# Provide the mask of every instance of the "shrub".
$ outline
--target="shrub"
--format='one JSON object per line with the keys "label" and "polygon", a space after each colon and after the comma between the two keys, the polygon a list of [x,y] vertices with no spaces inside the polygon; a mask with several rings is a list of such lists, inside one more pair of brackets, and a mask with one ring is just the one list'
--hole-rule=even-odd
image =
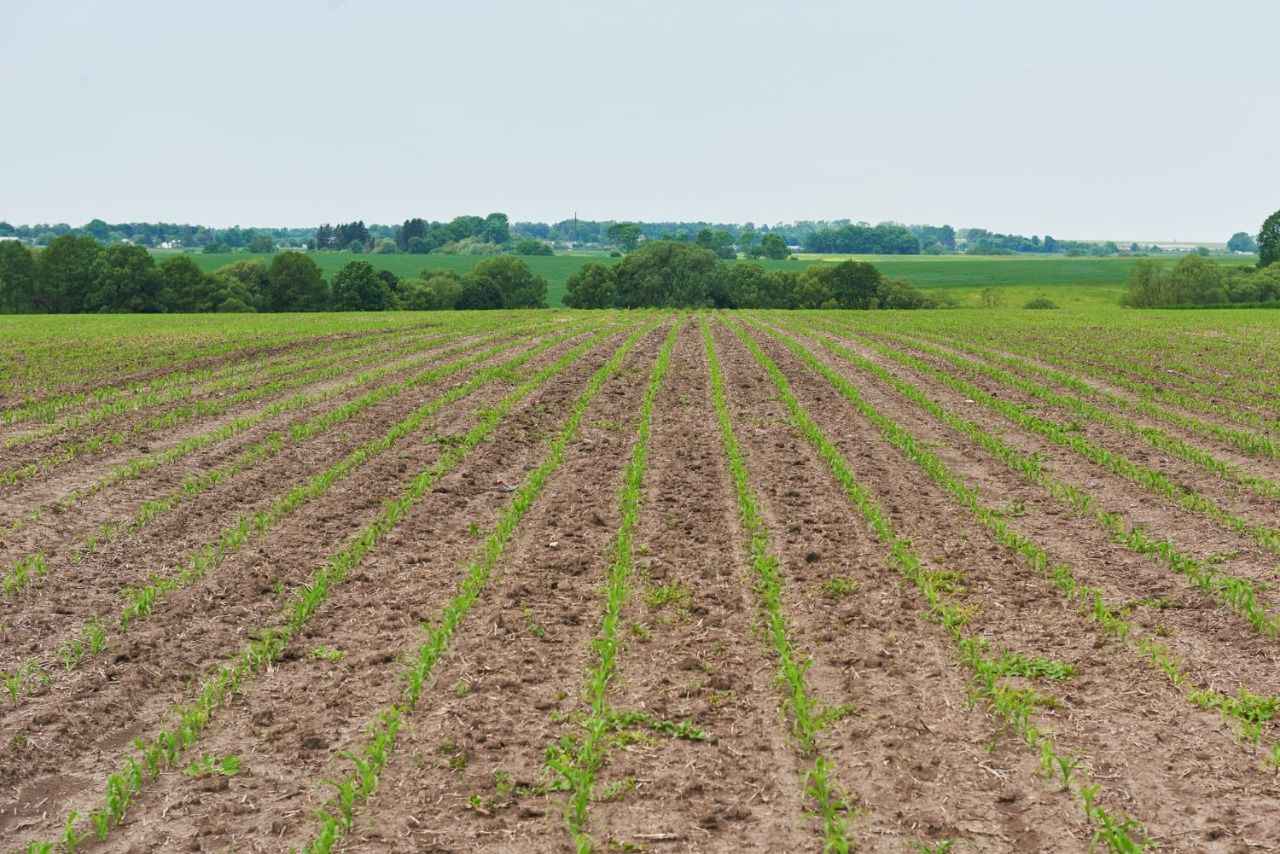
{"label": "shrub", "polygon": [[612,307],[615,301],[615,280],[613,268],[602,264],[589,263],[569,277],[566,283],[566,292],[563,303],[569,308],[596,309]]}
{"label": "shrub", "polygon": [[1024,304],[1024,309],[1033,309],[1037,310],[1052,309],[1057,309],[1058,307],[1054,302],[1045,297],[1036,297]]}
{"label": "shrub", "polygon": [[523,239],[514,244],[513,253],[517,255],[528,256],[550,256],[554,254],[551,246],[547,243],[543,241],[534,239]]}

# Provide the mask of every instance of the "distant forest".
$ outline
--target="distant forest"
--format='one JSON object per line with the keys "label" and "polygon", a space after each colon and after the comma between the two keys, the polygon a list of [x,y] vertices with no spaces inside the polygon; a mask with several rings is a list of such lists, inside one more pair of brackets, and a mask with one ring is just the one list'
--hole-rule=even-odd
{"label": "distant forest", "polygon": [[[31,246],[48,246],[57,236],[87,236],[105,245],[124,243],[146,247],[194,250],[212,253],[239,251],[269,253],[279,249],[341,250],[367,253],[549,254],[558,249],[597,249],[629,252],[642,242],[662,240],[697,244],[721,257],[785,258],[793,252],[877,254],[973,254],[977,255],[1050,254],[1097,256],[1162,253],[1156,245],[1058,240],[1051,236],[1003,234],[977,228],[889,223],[872,224],[847,220],[818,220],[768,225],[698,222],[631,222],[567,219],[555,223],[511,222],[505,213],[491,213],[486,216],[464,215],[445,222],[412,217],[397,225],[366,224],[362,221],[297,228],[214,227],[166,223],[108,223],[97,218],[78,228],[64,223],[15,226],[0,220],[0,240],[13,237]],[[1256,246],[1251,236],[1242,232],[1231,236],[1230,251],[1252,251]]]}

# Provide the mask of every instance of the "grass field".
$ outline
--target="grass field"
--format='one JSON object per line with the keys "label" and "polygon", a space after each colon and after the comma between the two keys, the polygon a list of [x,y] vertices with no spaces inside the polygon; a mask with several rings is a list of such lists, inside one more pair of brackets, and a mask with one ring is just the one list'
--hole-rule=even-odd
{"label": "grass field", "polygon": [[0,341],[0,833],[10,851],[948,851],[952,852],[1280,850],[1280,688],[1272,655],[1280,627],[1280,328],[1272,311],[1137,312],[1097,307],[1056,311],[706,313],[612,312],[21,317]]}
{"label": "grass field", "polygon": [[[1117,303],[1136,258],[1091,258],[1008,256],[985,257],[965,256],[858,256],[802,255],[799,261],[763,261],[764,266],[771,269],[797,269],[813,263],[830,263],[849,258],[871,262],[887,276],[904,279],[921,288],[942,290],[960,305],[978,305],[980,291],[991,286],[1002,290],[1008,306],[1019,306],[1035,296],[1046,296],[1061,305],[1085,306]],[[350,260],[361,259],[404,278],[416,276],[424,269],[442,269],[465,273],[483,258],[471,256],[426,255],[354,255],[344,252],[324,252],[311,255],[328,278]],[[547,257],[526,257],[521,260],[549,281],[549,305],[561,306],[566,279],[588,262],[614,262],[606,255],[559,255]],[[269,262],[269,257],[240,254],[191,255],[205,271],[236,261],[255,257]],[[1223,264],[1250,264],[1247,259],[1222,259]]]}

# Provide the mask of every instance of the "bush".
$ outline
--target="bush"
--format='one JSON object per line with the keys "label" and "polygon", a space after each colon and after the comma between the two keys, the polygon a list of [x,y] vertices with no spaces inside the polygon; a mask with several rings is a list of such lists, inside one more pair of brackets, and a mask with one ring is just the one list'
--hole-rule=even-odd
{"label": "bush", "polygon": [[589,263],[567,279],[564,303],[566,307],[584,309],[597,309],[613,307],[615,300],[615,278],[613,268],[602,264]]}
{"label": "bush", "polygon": [[464,310],[489,309],[503,309],[503,294],[496,284],[491,281],[468,276],[464,281],[456,301],[456,308]]}
{"label": "bush", "polygon": [[468,275],[467,279],[486,283],[495,287],[502,298],[496,308],[546,308],[547,281],[532,272],[525,263],[511,256],[498,256],[480,262]]}
{"label": "bush", "polygon": [[400,307],[409,310],[423,311],[436,310],[450,310],[456,308],[462,289],[463,281],[459,275],[451,271],[424,271],[419,279],[403,282],[400,297]]}
{"label": "bush", "polygon": [[554,253],[552,247],[547,243],[540,240],[532,239],[523,239],[514,244],[513,253],[517,255],[528,256],[552,256]]}
{"label": "bush", "polygon": [[1025,309],[1043,310],[1048,309],[1057,309],[1058,307],[1054,302],[1044,297],[1035,297],[1023,305]]}

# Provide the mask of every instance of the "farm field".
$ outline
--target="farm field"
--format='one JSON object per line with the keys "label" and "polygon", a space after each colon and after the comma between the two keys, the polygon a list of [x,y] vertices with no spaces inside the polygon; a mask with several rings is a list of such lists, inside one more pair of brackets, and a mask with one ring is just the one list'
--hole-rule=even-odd
{"label": "farm field", "polygon": [[[834,263],[851,258],[871,262],[888,277],[902,279],[925,290],[940,290],[960,305],[978,305],[981,291],[991,286],[1001,291],[1008,306],[1015,307],[1037,296],[1046,296],[1065,307],[1086,307],[1119,303],[1131,269],[1138,259],[1129,257],[1093,258],[1014,256],[801,255],[796,261],[755,261],[768,269],[796,270],[815,263]],[[351,260],[364,260],[380,269],[388,269],[400,278],[417,276],[424,270],[450,270],[463,275],[483,257],[447,255],[357,255],[347,252],[321,252],[310,254],[328,279]],[[617,260],[602,254],[565,254],[552,256],[521,256],[530,269],[548,280],[548,305],[561,307],[567,279],[587,263],[613,263]],[[191,254],[191,258],[207,272],[233,262],[255,258],[269,264],[271,255],[223,254]],[[1254,260],[1246,257],[1214,259],[1225,265],[1251,264]]]}
{"label": "farm field", "polygon": [[1280,849],[1280,326],[1273,311],[1124,311],[1096,309],[1049,312],[515,312],[3,318],[0,340],[0,832],[4,851],[536,851],[1235,852]]}

